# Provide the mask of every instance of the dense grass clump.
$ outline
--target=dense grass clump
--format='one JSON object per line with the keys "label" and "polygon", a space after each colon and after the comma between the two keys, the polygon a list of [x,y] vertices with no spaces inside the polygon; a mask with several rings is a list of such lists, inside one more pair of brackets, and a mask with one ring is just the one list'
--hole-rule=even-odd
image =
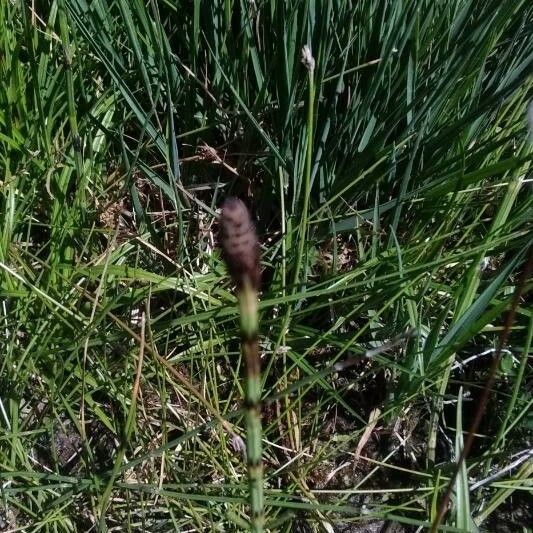
{"label": "dense grass clump", "polygon": [[458,471],[444,528],[450,531],[520,531],[530,525],[532,372],[528,361],[533,331],[526,267],[531,241],[531,139],[525,115],[533,90],[533,10],[527,0],[376,1],[185,1],[64,0],[31,2],[0,2],[0,475],[2,479],[0,530],[244,531],[249,521],[246,466],[238,439],[245,438],[239,320],[234,290],[220,253],[217,209],[226,196],[238,196],[252,209],[261,244],[260,331],[265,518],[267,531],[425,530],[434,520],[488,382],[493,355],[500,356],[487,407],[470,453]]}

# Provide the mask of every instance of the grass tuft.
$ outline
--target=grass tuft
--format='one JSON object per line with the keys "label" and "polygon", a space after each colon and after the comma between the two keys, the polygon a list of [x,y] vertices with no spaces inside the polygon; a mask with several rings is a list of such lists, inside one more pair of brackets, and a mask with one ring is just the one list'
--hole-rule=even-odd
{"label": "grass tuft", "polygon": [[[260,327],[262,430],[266,531],[361,531],[368,526],[414,532],[431,526],[474,420],[495,352],[501,352],[485,415],[457,481],[441,530],[527,528],[532,520],[528,497],[532,459],[525,443],[531,438],[531,311],[527,304],[529,278],[513,303],[531,241],[531,136],[526,117],[532,92],[533,12],[527,0],[471,1],[250,2],[229,0],[176,2],[54,0],[34,3],[0,2],[0,477],[2,485],[0,529],[38,531],[144,530],[153,531],[243,530],[248,522],[247,466],[232,445],[247,423],[242,397],[239,312],[219,246],[217,209],[224,197],[238,196],[251,208],[261,247]],[[506,332],[505,313],[514,305],[514,319]]]}

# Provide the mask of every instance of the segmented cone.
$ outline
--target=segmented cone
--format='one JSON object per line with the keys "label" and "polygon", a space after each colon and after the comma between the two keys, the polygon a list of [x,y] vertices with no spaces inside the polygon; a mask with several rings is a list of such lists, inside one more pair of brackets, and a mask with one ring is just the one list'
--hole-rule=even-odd
{"label": "segmented cone", "polygon": [[222,206],[221,221],[221,240],[224,257],[231,275],[238,287],[242,287],[247,279],[254,289],[258,289],[260,284],[259,247],[255,228],[248,210],[244,203],[236,198],[228,198]]}

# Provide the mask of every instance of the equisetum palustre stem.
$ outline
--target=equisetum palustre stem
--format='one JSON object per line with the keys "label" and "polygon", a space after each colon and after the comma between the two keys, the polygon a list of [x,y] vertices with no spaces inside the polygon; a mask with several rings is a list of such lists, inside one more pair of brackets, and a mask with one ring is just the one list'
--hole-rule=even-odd
{"label": "equisetum palustre stem", "polygon": [[261,394],[260,361],[258,338],[258,292],[260,281],[259,248],[256,232],[248,210],[241,200],[234,198],[229,198],[223,203],[221,215],[221,238],[223,254],[233,281],[236,285],[240,312],[241,348],[246,366],[246,382],[245,391],[247,436],[246,447],[249,487],[250,519],[250,530],[254,533],[262,533],[264,521],[263,473],[262,456],[262,432],[260,406]]}

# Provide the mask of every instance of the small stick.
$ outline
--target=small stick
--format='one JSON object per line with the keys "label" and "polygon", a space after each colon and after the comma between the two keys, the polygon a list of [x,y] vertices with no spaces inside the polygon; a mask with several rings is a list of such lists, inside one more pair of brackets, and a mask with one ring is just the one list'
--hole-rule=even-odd
{"label": "small stick", "polygon": [[262,459],[262,431],[260,407],[261,394],[260,361],[258,338],[258,292],[260,281],[259,248],[256,232],[248,210],[241,200],[229,197],[223,204],[221,218],[221,238],[223,254],[233,281],[236,285],[240,312],[241,348],[246,364],[246,382],[245,391],[247,438],[246,447],[249,487],[250,519],[250,532],[255,533],[262,533],[264,521],[263,470]]}
{"label": "small stick", "polygon": [[511,302],[510,308],[506,315],[503,328],[499,339],[489,372],[488,377],[480,398],[476,412],[467,436],[466,441],[457,460],[455,467],[439,506],[437,514],[430,529],[430,533],[436,533],[438,530],[447,513],[450,500],[459,472],[461,466],[468,456],[473,444],[475,436],[482,420],[494,383],[495,383],[502,352],[506,344],[512,328],[521,297],[526,290],[533,268],[533,248],[530,248],[527,259],[522,272],[515,289]]}

